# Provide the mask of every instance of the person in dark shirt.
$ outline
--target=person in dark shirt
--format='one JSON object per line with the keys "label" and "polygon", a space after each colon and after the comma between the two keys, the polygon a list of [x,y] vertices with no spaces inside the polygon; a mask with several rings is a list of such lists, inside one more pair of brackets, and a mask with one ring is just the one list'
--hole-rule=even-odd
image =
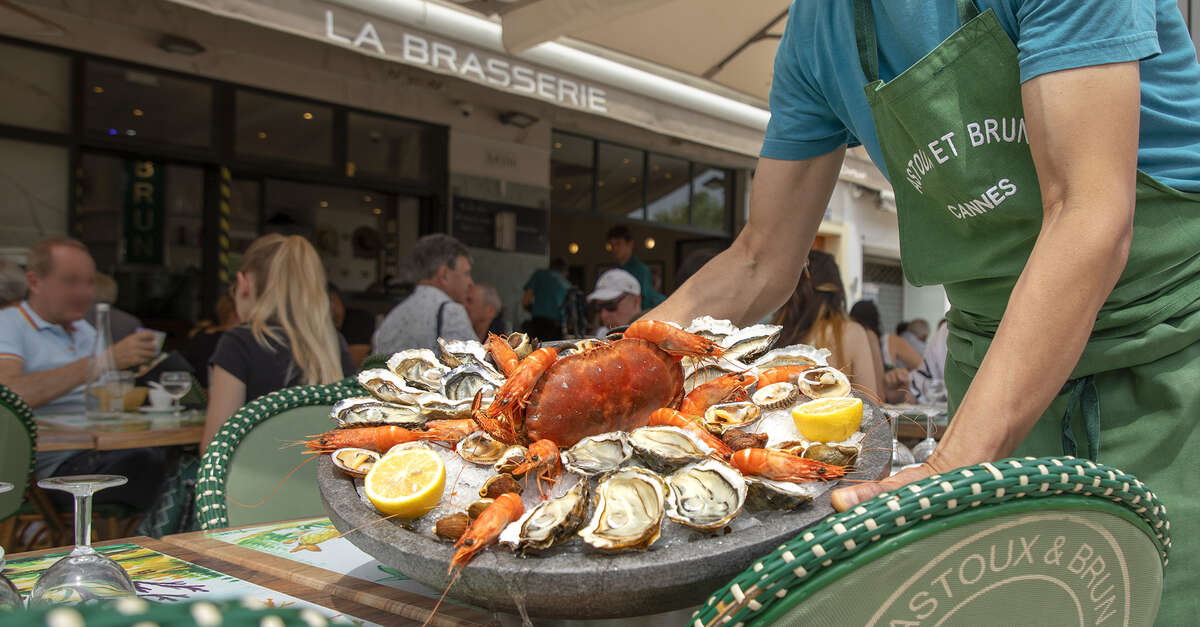
{"label": "person in dark shirt", "polygon": [[348,345],[348,349],[356,369],[371,352],[371,340],[375,330],[375,316],[367,311],[355,308],[346,308],[339,288],[330,282],[327,286],[332,316],[335,326],[342,335]]}
{"label": "person in dark shirt", "polygon": [[562,339],[565,312],[563,306],[568,291],[571,286],[566,277],[567,265],[565,259],[560,257],[552,260],[549,269],[540,269],[535,271],[525,284],[522,304],[530,313],[532,318],[525,326],[525,332],[531,336],[544,340],[555,340]]}
{"label": "person in dark shirt", "polygon": [[656,306],[666,298],[655,289],[652,275],[648,267],[634,255],[635,244],[632,232],[628,226],[618,225],[611,228],[607,234],[607,241],[609,249],[619,268],[631,273],[638,281],[641,289],[642,307],[648,309]]}
{"label": "person in dark shirt", "polygon": [[333,325],[324,270],[315,249],[304,237],[269,234],[254,241],[243,255],[241,270],[237,273],[233,296],[241,324],[223,333],[210,362],[210,394],[202,446],[206,446],[223,424],[245,403],[268,393],[291,386],[332,383],[354,373],[354,366],[345,343]]}
{"label": "person in dark shirt", "polygon": [[209,370],[208,365],[219,341],[225,332],[239,323],[236,308],[232,297],[228,294],[223,294],[218,301],[216,307],[217,325],[205,322],[206,326],[199,326],[192,331],[188,342],[180,352],[192,367],[197,380],[206,390],[209,386]]}

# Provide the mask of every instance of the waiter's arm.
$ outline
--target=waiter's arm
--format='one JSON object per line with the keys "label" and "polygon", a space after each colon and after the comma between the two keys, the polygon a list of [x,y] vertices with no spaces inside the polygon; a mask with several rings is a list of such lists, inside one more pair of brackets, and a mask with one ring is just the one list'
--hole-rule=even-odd
{"label": "waiter's arm", "polygon": [[645,314],[644,318],[671,321],[685,325],[697,316],[707,315],[741,324],[756,322],[782,305],[794,290],[832,193],[846,150],[842,147],[824,155],[802,161],[789,161],[760,158],[755,173],[750,201],[751,211],[746,225],[731,246],[708,262],[662,304]]}
{"label": "waiter's arm", "polygon": [[899,474],[887,482],[857,486],[836,492],[833,501],[842,510],[885,489],[964,465],[1006,457],[1016,448],[1062,387],[1085,347],[1097,314],[1124,269],[1133,236],[1140,93],[1138,64],[1134,62],[1088,67],[1045,74],[1023,83],[1022,96],[1029,141],[1043,199],[1044,217],[1033,251],[1015,286],[993,342],[938,449],[926,466]]}

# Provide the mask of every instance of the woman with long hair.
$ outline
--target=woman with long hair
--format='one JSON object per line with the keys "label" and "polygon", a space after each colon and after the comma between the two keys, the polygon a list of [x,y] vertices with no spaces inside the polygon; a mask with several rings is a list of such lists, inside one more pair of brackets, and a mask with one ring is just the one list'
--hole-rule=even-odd
{"label": "woman with long hair", "polygon": [[772,322],[783,326],[778,345],[807,344],[820,348],[828,348],[832,353],[831,364],[843,370],[860,389],[869,394],[878,395],[881,388],[880,369],[876,367],[867,333],[861,326],[847,317],[845,293],[837,263],[832,255],[818,250],[810,250],[808,264],[789,299],[774,315]]}
{"label": "woman with long hair", "polygon": [[871,340],[872,351],[877,355],[881,365],[880,375],[885,399],[889,402],[901,402],[907,399],[908,379],[909,371],[920,367],[923,357],[905,340],[898,335],[883,332],[878,309],[874,302],[865,300],[857,302],[850,310],[849,317],[865,328]]}
{"label": "woman with long hair", "polygon": [[345,344],[333,326],[324,270],[316,251],[305,238],[294,235],[269,234],[255,240],[244,253],[241,267],[231,291],[241,324],[223,333],[210,362],[210,394],[202,446],[207,444],[228,418],[245,403],[266,394],[289,386],[331,383],[353,373],[354,366]]}

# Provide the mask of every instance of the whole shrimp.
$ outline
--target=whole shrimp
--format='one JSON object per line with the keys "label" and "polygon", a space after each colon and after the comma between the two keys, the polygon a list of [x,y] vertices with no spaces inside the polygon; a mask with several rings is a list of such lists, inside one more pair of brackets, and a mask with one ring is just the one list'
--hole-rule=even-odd
{"label": "whole shrimp", "polygon": [[795,483],[811,481],[825,481],[842,477],[846,474],[846,467],[827,464],[812,459],[802,458],[780,450],[757,448],[746,448],[734,452],[729,460],[732,465],[744,474],[761,476],[770,479]]}
{"label": "whole shrimp", "polygon": [[704,414],[708,407],[718,403],[747,400],[749,396],[747,388],[755,385],[758,380],[757,376],[747,373],[728,373],[705,383],[698,385],[684,397],[680,407],[681,412],[688,415],[699,416]]}
{"label": "whole shrimp", "polygon": [[484,431],[496,439],[508,444],[518,443],[519,437],[511,420],[497,420],[499,416],[511,417],[523,409],[537,381],[542,375],[557,359],[558,354],[556,349],[549,347],[543,347],[531,353],[528,357],[521,361],[513,373],[499,389],[493,401],[486,410],[474,412],[474,419]]}
{"label": "whole shrimp", "polygon": [[518,367],[520,360],[511,346],[505,338],[489,333],[485,344],[485,348],[492,357],[505,377],[512,377]]}
{"label": "whole shrimp", "polygon": [[529,446],[526,461],[515,468],[511,474],[518,476],[531,474],[537,482],[539,493],[545,501],[547,496],[542,487],[542,482],[555,483],[561,471],[559,448],[554,442],[548,439],[541,439],[534,442]]}
{"label": "whole shrimp", "polygon": [[711,447],[719,455],[723,458],[727,458],[734,452],[725,442],[711,433],[698,422],[698,416],[689,416],[677,410],[669,408],[661,408],[652,413],[649,418],[649,426],[672,426],[682,429],[699,438]]}
{"label": "whole shrimp", "polygon": [[457,566],[465,566],[480,550],[496,542],[500,533],[507,525],[521,517],[524,512],[524,505],[519,495],[514,493],[504,493],[497,497],[470,525],[455,545],[456,550],[450,564],[449,573]]}
{"label": "whole shrimp", "polygon": [[475,421],[471,419],[429,421],[423,430],[402,428],[397,426],[358,427],[332,430],[313,437],[305,443],[310,452],[326,453],[341,448],[362,448],[382,453],[399,444],[420,440],[456,442],[477,429]]}
{"label": "whole shrimp", "polygon": [[815,367],[811,365],[790,365],[786,366],[779,366],[762,370],[758,377],[758,387],[761,388],[774,383],[785,382],[790,382],[794,384],[796,379],[806,370]]}
{"label": "whole shrimp", "polygon": [[623,333],[624,338],[642,339],[655,344],[662,350],[676,357],[686,356],[718,358],[722,356],[725,351],[719,345],[704,337],[689,333],[673,325],[657,320],[638,320],[631,324]]}

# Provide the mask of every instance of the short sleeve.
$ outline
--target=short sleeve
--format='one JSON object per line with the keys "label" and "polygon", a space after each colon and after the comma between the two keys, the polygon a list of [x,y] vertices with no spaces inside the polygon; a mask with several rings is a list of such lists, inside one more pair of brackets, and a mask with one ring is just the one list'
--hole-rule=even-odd
{"label": "short sleeve", "polygon": [[441,336],[447,340],[478,340],[465,309],[460,303],[448,301],[440,313],[442,320],[442,331]]}
{"label": "short sleeve", "polygon": [[1017,37],[1018,55],[1022,82],[1050,72],[1096,65],[1142,60],[1160,53],[1154,0],[1023,0],[1016,11],[1018,33]]}
{"label": "short sleeve", "polygon": [[222,334],[217,344],[209,363],[213,366],[219,366],[244,383],[248,381],[251,364],[251,345],[254,341],[253,337],[247,328],[236,327]]}
{"label": "short sleeve", "polygon": [[776,52],[772,83],[769,96],[771,116],[767,126],[761,156],[781,160],[803,160],[823,155],[850,142],[852,138],[845,125],[803,71],[801,59],[807,53],[799,32],[804,25],[797,26],[797,16],[803,12],[794,4],[790,12],[787,25]]}
{"label": "short sleeve", "polygon": [[536,270],[529,278],[523,286],[523,290],[535,289],[535,281],[538,277],[538,273]]}
{"label": "short sleeve", "polygon": [[[0,315],[0,359],[13,360],[26,360],[24,343],[17,322],[25,322],[12,320],[9,315]],[[16,307],[11,307],[6,310],[0,310],[0,314],[10,313]]]}

